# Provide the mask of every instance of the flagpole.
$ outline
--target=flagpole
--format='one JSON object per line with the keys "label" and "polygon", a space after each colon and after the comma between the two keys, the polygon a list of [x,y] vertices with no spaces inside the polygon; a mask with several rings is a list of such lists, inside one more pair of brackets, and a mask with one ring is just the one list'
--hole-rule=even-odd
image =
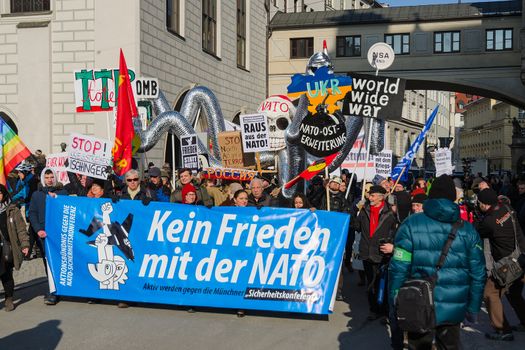
{"label": "flagpole", "polygon": [[175,182],[176,184],[175,175],[176,164],[175,151],[175,138],[174,134],[171,134],[172,138],[172,161],[172,187],[174,191],[175,189]]}
{"label": "flagpole", "polygon": [[368,132],[367,139],[368,137],[367,143],[367,147],[365,160],[365,164],[363,180],[362,192],[361,196],[361,200],[363,200],[365,196],[365,188],[366,180],[367,170],[369,159],[370,149],[371,137],[373,120],[370,118],[369,120],[368,118],[369,124]]}
{"label": "flagpole", "polygon": [[347,199],[355,176],[356,171],[359,161],[360,156],[362,149],[364,143],[363,143],[365,135],[363,135],[363,139],[361,142],[354,167],[349,183],[348,185],[347,183],[347,188],[345,196],[345,199]]}
{"label": "flagpole", "polygon": [[[363,183],[362,190],[361,201],[364,200],[365,194],[366,175],[368,164],[370,149],[371,137],[373,121],[373,118],[370,118],[369,121],[368,136],[367,149],[365,161],[365,166],[364,170]],[[376,71],[374,76],[378,76],[379,70],[377,66],[377,64],[375,64]]]}
{"label": "flagpole", "polygon": [[[106,118],[107,136],[108,140],[111,140],[110,129],[110,115],[109,111],[107,112],[106,113],[107,117]],[[115,106],[114,108],[116,108]]]}
{"label": "flagpole", "polygon": [[400,181],[407,167],[406,165],[402,170],[393,187],[391,188],[390,193],[391,194],[395,189],[395,188]]}
{"label": "flagpole", "polygon": [[327,207],[327,211],[330,211],[330,203],[329,186],[330,182],[329,177],[328,167],[326,167],[325,170],[325,175],[328,181],[327,186],[326,184],[326,189]]}

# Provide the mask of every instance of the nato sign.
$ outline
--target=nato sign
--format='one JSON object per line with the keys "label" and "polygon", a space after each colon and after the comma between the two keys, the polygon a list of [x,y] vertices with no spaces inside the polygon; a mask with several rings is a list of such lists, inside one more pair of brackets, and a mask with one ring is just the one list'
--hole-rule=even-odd
{"label": "nato sign", "polygon": [[353,83],[351,91],[346,94],[343,105],[343,114],[368,118],[375,118],[387,120],[397,120],[401,119],[401,115],[405,88],[405,80],[400,78],[379,76],[353,73],[351,74]]}

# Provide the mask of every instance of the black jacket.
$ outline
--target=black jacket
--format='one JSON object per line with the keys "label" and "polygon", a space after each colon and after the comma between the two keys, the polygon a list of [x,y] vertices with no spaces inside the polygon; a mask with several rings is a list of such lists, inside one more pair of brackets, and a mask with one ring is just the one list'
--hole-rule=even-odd
{"label": "black jacket", "polygon": [[255,207],[277,207],[278,203],[277,199],[263,192],[261,197],[257,201],[255,198],[251,193],[248,197],[248,206]]}
{"label": "black jacket", "polygon": [[[157,198],[156,193],[145,185],[141,183],[140,188],[140,189],[136,196],[132,200],[142,200],[147,197],[149,198],[153,201],[157,201]],[[126,199],[130,200],[132,199],[128,191],[128,187],[125,187],[122,191],[122,192],[120,196],[121,199]]]}
{"label": "black jacket", "polygon": [[[341,192],[334,193],[330,192],[329,194],[330,200],[330,211],[345,213],[348,213],[350,210],[350,206],[348,202],[345,198],[345,195]],[[327,201],[326,192],[324,192],[324,196],[322,197],[321,204],[319,209],[323,210],[327,210]]]}
{"label": "black jacket", "polygon": [[368,203],[360,210],[356,218],[351,223],[352,228],[361,232],[361,238],[359,246],[359,253],[360,259],[376,263],[380,263],[388,258],[380,253],[380,240],[387,240],[392,244],[398,224],[397,218],[392,211],[389,205],[385,202],[384,206],[379,213],[379,219],[378,224],[373,236],[370,238],[370,204]]}
{"label": "black jacket", "polygon": [[[492,258],[496,261],[511,254],[515,248],[515,238],[513,224],[509,210],[511,208],[504,206],[496,206],[491,208],[480,222],[475,223],[475,226],[481,238],[488,238],[490,243]],[[516,224],[516,236],[521,252],[525,252],[525,237],[519,224],[514,216]]]}

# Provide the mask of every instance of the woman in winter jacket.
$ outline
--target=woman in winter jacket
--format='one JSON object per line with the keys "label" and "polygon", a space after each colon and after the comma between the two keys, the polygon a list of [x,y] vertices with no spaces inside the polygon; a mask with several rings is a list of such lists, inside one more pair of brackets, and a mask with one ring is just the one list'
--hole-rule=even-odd
{"label": "woman in winter jacket", "polygon": [[[5,293],[5,311],[10,311],[14,310],[13,297],[14,289],[13,268],[18,270],[22,264],[24,255],[27,255],[29,251],[29,236],[27,231],[26,224],[18,207],[11,203],[10,195],[4,185],[0,183],[0,233],[2,245],[2,250],[0,256],[0,277]],[[7,261],[5,258],[8,244],[11,248]]]}

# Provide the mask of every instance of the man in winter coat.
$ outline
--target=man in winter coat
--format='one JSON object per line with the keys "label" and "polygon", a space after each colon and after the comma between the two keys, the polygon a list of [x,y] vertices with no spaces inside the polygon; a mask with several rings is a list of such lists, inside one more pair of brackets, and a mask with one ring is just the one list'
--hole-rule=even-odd
{"label": "man in winter coat", "polygon": [[[54,170],[47,168],[43,168],[41,175],[41,186],[39,190],[33,193],[30,203],[29,210],[29,217],[30,223],[33,229],[37,234],[39,239],[37,242],[39,248],[43,255],[43,261],[47,272],[47,267],[44,250],[45,247],[44,240],[47,236],[47,232],[45,230],[46,198],[49,196],[54,198],[58,195],[67,195],[67,191],[64,190],[62,184],[58,182]],[[50,293],[45,296],[45,305],[55,305],[58,300],[56,295]]]}
{"label": "man in winter coat", "polygon": [[[482,242],[471,223],[463,222],[456,235],[444,263],[437,276],[437,281],[434,291],[434,297],[436,320],[436,329],[432,332],[421,334],[408,333],[409,347],[430,349],[435,336],[437,349],[458,349],[460,345],[460,323],[466,318],[474,321],[480,309],[486,276]],[[460,219],[459,207],[454,203],[456,193],[452,177],[443,174],[433,182],[428,198],[423,205],[424,212],[410,215],[399,228],[394,241],[395,250],[389,269],[389,290],[390,302],[393,303],[400,288],[407,279],[427,277],[433,275],[441,253],[454,224]]]}
{"label": "man in winter coat", "polygon": [[374,185],[369,189],[369,203],[362,208],[353,222],[352,227],[356,230],[361,232],[361,238],[359,246],[359,256],[363,263],[368,289],[368,300],[370,312],[368,319],[373,320],[388,314],[388,309],[386,298],[382,304],[378,304],[378,295],[380,291],[381,269],[387,265],[393,250],[393,240],[398,222],[389,205],[385,201],[386,190],[382,186]]}
{"label": "man in winter coat", "polygon": [[[342,182],[341,178],[337,176],[332,176],[329,181],[328,186],[329,195],[330,201],[330,211],[340,212],[344,213],[348,213],[350,209],[348,203],[345,198],[345,196],[340,190],[340,186]],[[320,210],[328,210],[326,191],[325,194],[322,198]]]}
{"label": "man in winter coat", "polygon": [[[481,221],[474,224],[482,239],[488,238],[489,242],[492,259],[495,262],[511,254],[516,249],[516,239],[521,252],[525,252],[525,238],[515,215],[507,205],[499,205],[497,193],[491,189],[484,189],[478,193],[478,200],[481,211],[486,214]],[[484,297],[492,327],[496,331],[492,333],[486,333],[486,337],[493,340],[499,340],[510,341],[514,339],[511,328],[504,314],[501,298],[505,294],[510,304],[514,310],[521,324],[518,328],[525,332],[525,301],[522,294],[524,284],[523,279],[523,275],[509,287],[507,293],[503,288],[498,285],[492,277],[488,278],[485,286]]]}
{"label": "man in winter coat", "polygon": [[259,178],[254,178],[250,183],[251,194],[248,197],[248,206],[255,207],[274,207],[278,206],[278,201],[274,198],[264,192],[263,184],[263,180]]}
{"label": "man in winter coat", "polygon": [[140,177],[138,171],[134,169],[130,169],[124,176],[126,186],[122,191],[120,197],[121,199],[136,200],[142,200],[143,204],[148,205],[152,201],[157,201],[156,192],[146,186],[141,186],[140,181]]}
{"label": "man in winter coat", "polygon": [[157,201],[164,202],[169,202],[171,193],[170,189],[164,185],[161,179],[161,170],[157,167],[153,167],[148,170],[149,180],[147,184],[147,188],[154,192],[157,199]]}
{"label": "man in winter coat", "polygon": [[170,197],[170,201],[177,203],[182,203],[182,189],[187,183],[192,183],[196,190],[197,198],[202,201],[205,206],[213,206],[213,199],[209,196],[207,191],[201,187],[198,183],[193,181],[194,180],[190,169],[183,168],[178,171],[179,181],[177,181],[175,189],[172,193]]}

